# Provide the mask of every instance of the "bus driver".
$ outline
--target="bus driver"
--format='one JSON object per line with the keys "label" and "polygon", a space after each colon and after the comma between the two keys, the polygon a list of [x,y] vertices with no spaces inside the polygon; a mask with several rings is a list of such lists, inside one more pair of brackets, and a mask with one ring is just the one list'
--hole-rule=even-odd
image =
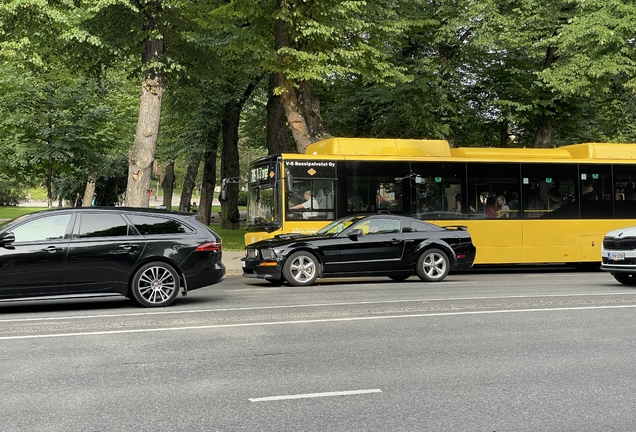
{"label": "bus driver", "polygon": [[[318,204],[315,198],[311,197],[311,192],[308,190],[304,192],[304,196],[305,202],[296,205],[291,207],[290,209],[314,209],[318,208]],[[303,212],[303,219],[306,219],[318,216],[317,212],[310,211],[308,212]]]}

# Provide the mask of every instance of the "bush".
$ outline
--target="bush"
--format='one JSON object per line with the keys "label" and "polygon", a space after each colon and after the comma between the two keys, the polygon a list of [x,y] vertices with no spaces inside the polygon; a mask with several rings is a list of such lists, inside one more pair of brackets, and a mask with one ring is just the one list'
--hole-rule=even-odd
{"label": "bush", "polygon": [[14,190],[7,188],[0,188],[0,206],[18,206],[18,204],[26,198],[24,194]]}
{"label": "bush", "polygon": [[240,206],[247,206],[248,195],[247,191],[239,191],[238,193],[238,197],[237,201],[238,201],[237,205]]}

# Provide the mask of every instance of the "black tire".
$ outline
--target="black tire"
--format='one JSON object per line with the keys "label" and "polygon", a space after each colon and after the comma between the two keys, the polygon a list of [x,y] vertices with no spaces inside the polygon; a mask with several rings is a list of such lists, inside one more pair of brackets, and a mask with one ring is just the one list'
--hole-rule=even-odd
{"label": "black tire", "polygon": [[616,280],[622,284],[630,286],[636,286],[636,276],[635,274],[615,273],[611,275],[616,279]]}
{"label": "black tire", "polygon": [[285,281],[285,280],[281,278],[282,279],[266,279],[269,283],[275,286],[282,286]]}
{"label": "black tire", "polygon": [[285,262],[283,270],[284,279],[290,284],[294,286],[310,286],[317,278],[320,268],[319,260],[312,253],[305,251],[301,251],[291,254]]}
{"label": "black tire", "polygon": [[421,280],[427,282],[440,282],[448,275],[451,265],[450,261],[446,253],[439,249],[435,248],[431,248],[424,251],[417,260],[416,273]]}
{"label": "black tire", "polygon": [[393,275],[389,276],[389,278],[394,281],[399,282],[403,281],[409,278],[412,275]]}
{"label": "black tire", "polygon": [[162,307],[170,305],[176,298],[179,294],[180,284],[179,276],[174,268],[168,264],[161,262],[152,262],[146,264],[138,269],[134,275],[131,282],[131,290],[134,300],[142,306],[147,307]]}

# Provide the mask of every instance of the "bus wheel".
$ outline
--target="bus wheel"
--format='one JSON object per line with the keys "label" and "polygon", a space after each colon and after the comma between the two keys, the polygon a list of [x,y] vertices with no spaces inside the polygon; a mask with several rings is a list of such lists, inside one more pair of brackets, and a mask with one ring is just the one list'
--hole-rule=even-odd
{"label": "bus wheel", "polygon": [[416,272],[418,276],[422,281],[429,282],[437,282],[441,281],[446,277],[450,270],[450,262],[446,254],[439,249],[433,248],[424,251],[420,256],[417,262]]}
{"label": "bus wheel", "polygon": [[293,286],[310,286],[317,278],[319,267],[319,263],[317,258],[312,253],[304,251],[300,251],[290,255],[284,264],[283,271],[284,279]]}
{"label": "bus wheel", "polygon": [[636,275],[634,274],[615,273],[611,275],[616,279],[616,280],[622,284],[624,284],[630,286],[636,286]]}

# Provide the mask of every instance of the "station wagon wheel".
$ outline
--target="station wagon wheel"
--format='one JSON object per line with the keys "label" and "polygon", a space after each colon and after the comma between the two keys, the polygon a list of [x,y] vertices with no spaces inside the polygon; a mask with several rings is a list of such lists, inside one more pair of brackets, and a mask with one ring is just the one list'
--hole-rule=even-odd
{"label": "station wagon wheel", "polygon": [[636,275],[632,274],[617,273],[613,273],[612,276],[619,282],[625,285],[632,286],[636,286]]}
{"label": "station wagon wheel", "polygon": [[283,268],[283,272],[285,280],[292,285],[297,286],[309,286],[317,279],[319,267],[320,265],[318,260],[312,253],[304,251],[300,251],[290,255],[288,259],[286,260]]}
{"label": "station wagon wheel", "polygon": [[417,262],[416,272],[420,279],[426,282],[437,282],[441,281],[446,277],[450,270],[450,262],[446,254],[439,249],[432,248],[424,251],[420,256]]}
{"label": "station wagon wheel", "polygon": [[171,266],[162,262],[151,262],[138,269],[132,280],[131,290],[134,298],[140,305],[147,307],[158,307],[167,306],[173,302],[178,295],[180,283],[178,275],[175,269]]}

